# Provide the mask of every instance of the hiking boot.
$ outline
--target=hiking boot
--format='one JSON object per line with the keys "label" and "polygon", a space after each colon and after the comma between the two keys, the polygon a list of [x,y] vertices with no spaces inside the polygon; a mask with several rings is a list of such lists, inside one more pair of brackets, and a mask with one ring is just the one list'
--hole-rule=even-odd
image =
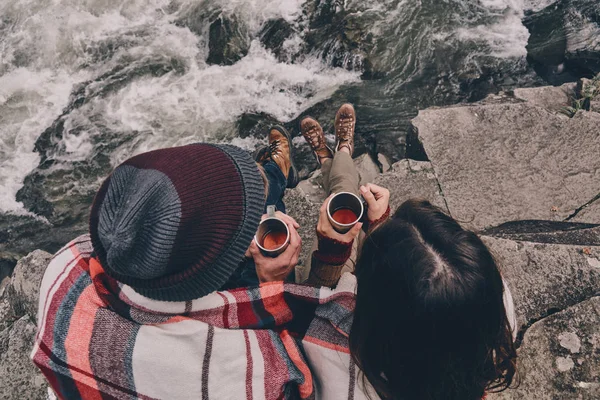
{"label": "hiking boot", "polygon": [[333,158],[333,151],[327,145],[322,128],[316,120],[310,117],[306,117],[300,121],[300,129],[303,136],[313,150],[319,164],[321,164],[321,159],[329,158]]}
{"label": "hiking boot", "polygon": [[335,129],[337,140],[336,151],[339,151],[342,147],[346,147],[349,151],[350,155],[352,156],[354,149],[354,132],[356,121],[356,116],[355,111],[352,105],[347,103],[341,106],[336,115],[335,120]]}
{"label": "hiking boot", "polygon": [[272,127],[269,133],[269,146],[260,149],[256,154],[255,158],[257,162],[262,164],[264,162],[270,160],[276,163],[287,180],[287,188],[295,188],[299,182],[299,178],[297,170],[293,160],[293,147],[291,137],[284,127],[278,125]]}

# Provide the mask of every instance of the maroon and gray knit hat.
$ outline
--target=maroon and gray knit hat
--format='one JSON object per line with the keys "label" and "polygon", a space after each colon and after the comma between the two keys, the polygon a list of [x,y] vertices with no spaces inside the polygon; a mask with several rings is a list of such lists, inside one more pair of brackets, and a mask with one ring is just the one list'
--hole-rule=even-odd
{"label": "maroon and gray knit hat", "polygon": [[117,167],[100,188],[92,206],[90,221],[90,232],[94,251],[107,274],[147,297],[168,301],[186,301],[201,297],[219,289],[229,278],[242,259],[256,231],[263,212],[265,197],[264,184],[256,163],[247,151],[228,145],[193,144],[187,146],[157,150],[135,156]]}

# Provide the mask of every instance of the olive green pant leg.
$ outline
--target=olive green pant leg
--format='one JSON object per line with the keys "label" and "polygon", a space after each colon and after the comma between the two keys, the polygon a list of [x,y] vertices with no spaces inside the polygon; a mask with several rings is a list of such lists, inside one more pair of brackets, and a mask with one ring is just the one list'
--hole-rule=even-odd
{"label": "olive green pant leg", "polygon": [[[327,195],[334,193],[345,192],[353,193],[359,196],[359,176],[351,156],[344,152],[337,152],[333,159],[327,159],[322,163],[321,168],[323,179],[323,185]],[[344,265],[342,272],[353,272],[359,246],[364,238],[364,234],[362,232],[354,243],[351,256]],[[305,266],[296,266],[296,282],[301,283],[307,280],[311,269],[312,257],[304,262]],[[318,242],[316,238],[313,241],[310,254],[317,250],[318,246]]]}
{"label": "olive green pant leg", "polygon": [[345,192],[349,192],[359,196],[359,175],[354,164],[352,157],[348,154],[344,152],[337,152],[332,160],[325,161],[322,166],[324,187],[327,195],[334,193]]}

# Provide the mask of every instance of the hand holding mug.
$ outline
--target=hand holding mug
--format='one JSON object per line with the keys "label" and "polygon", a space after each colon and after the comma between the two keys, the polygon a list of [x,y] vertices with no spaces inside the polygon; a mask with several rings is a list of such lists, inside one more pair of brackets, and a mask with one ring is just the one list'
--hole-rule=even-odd
{"label": "hand holding mug", "polygon": [[[275,281],[284,281],[293,270],[298,263],[298,259],[301,249],[301,239],[296,229],[299,228],[299,224],[292,218],[280,212],[274,212],[274,209],[269,209],[269,214],[263,215],[261,224],[257,233],[249,248],[249,252],[254,260],[258,278],[261,283]],[[285,229],[278,229],[276,222],[271,226],[274,230],[270,231],[265,228],[272,223],[269,221],[274,219],[283,224]]]}
{"label": "hand holding mug", "polygon": [[367,215],[369,221],[373,222],[381,218],[387,210],[389,206],[390,193],[388,189],[370,183],[360,187],[361,196],[366,200],[368,210]]}
{"label": "hand holding mug", "polygon": [[322,236],[342,242],[348,243],[355,239],[359,234],[363,224],[359,222],[355,223],[346,233],[341,233],[337,231],[331,223],[329,214],[332,214],[328,210],[330,206],[330,201],[337,195],[333,194],[327,198],[320,209],[320,214],[317,226],[317,232]]}

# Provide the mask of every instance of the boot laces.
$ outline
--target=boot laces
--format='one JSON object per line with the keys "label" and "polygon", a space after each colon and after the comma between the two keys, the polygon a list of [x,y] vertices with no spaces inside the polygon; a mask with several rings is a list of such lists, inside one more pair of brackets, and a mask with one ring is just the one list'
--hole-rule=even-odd
{"label": "boot laces", "polygon": [[338,128],[338,132],[341,137],[346,140],[348,140],[350,135],[352,134],[352,131],[354,123],[354,119],[350,116],[346,117],[341,117],[339,121]]}
{"label": "boot laces", "polygon": [[274,156],[280,155],[281,151],[280,144],[280,140],[278,139],[270,143],[267,150],[269,155],[272,158]]}
{"label": "boot laces", "polygon": [[311,145],[315,150],[319,150],[323,147],[322,136],[319,131],[316,127],[314,127],[309,130],[306,133],[309,139]]}

